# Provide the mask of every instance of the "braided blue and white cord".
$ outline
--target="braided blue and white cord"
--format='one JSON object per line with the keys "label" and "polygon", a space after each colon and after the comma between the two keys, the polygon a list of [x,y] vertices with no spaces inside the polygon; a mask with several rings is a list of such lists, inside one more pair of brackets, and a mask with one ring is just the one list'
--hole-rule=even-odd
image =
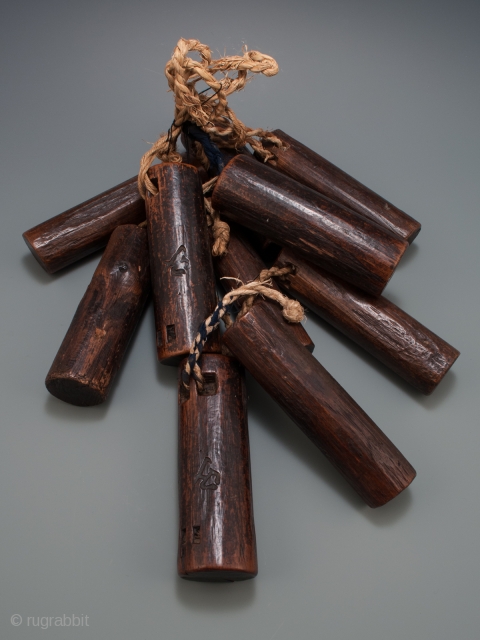
{"label": "braided blue and white cord", "polygon": [[190,349],[190,353],[186,364],[182,374],[182,382],[188,389],[190,376],[193,376],[197,383],[203,385],[203,379],[198,362],[206,342],[209,336],[219,325],[220,321],[225,314],[230,311],[231,304],[224,304],[223,299],[219,303],[211,316],[208,317],[200,326],[194,341]]}
{"label": "braided blue and white cord", "polygon": [[233,303],[240,297],[247,297],[251,299],[256,296],[261,295],[276,301],[281,305],[284,318],[289,322],[301,322],[304,317],[304,310],[298,301],[289,298],[271,287],[271,276],[282,276],[293,271],[295,267],[291,265],[280,269],[275,267],[269,270],[262,271],[258,279],[244,285],[227,293],[219,303],[214,311],[200,326],[196,337],[190,349],[190,353],[182,375],[182,382],[187,389],[192,375],[201,389],[203,378],[198,362],[208,337],[218,326],[225,313],[229,312]]}

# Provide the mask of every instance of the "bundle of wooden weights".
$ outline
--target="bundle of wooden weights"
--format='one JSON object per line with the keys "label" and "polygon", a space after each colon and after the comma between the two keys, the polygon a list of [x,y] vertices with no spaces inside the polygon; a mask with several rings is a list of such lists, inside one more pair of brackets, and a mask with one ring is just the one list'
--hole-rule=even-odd
{"label": "bundle of wooden weights", "polygon": [[[204,581],[231,581],[249,579],[257,574],[244,368],[254,377],[339,471],[370,507],[382,506],[409,486],[417,472],[388,438],[312,355],[314,346],[303,325],[286,322],[281,306],[269,298],[285,299],[277,285],[309,307],[424,394],[432,393],[460,353],[381,295],[407,247],[420,230],[420,224],[302,144],[277,129],[269,156],[220,149],[218,177],[213,180],[197,159],[199,155],[152,166],[147,174],[150,186],[145,199],[138,193],[136,177],[27,231],[23,236],[36,259],[51,274],[106,245],[103,255],[45,380],[48,391],[63,401],[84,407],[105,401],[152,287],[158,358],[161,363],[178,367],[179,443],[179,509],[178,572],[182,578]],[[217,303],[215,273],[230,296],[246,283],[258,283],[276,293],[272,296],[244,295],[228,308],[239,312],[221,337],[215,321],[226,309]],[[213,259],[203,195],[211,190],[207,209],[227,218],[231,224],[228,251]],[[275,253],[273,269],[268,270],[260,254]],[[283,274],[274,284],[271,276]]]}

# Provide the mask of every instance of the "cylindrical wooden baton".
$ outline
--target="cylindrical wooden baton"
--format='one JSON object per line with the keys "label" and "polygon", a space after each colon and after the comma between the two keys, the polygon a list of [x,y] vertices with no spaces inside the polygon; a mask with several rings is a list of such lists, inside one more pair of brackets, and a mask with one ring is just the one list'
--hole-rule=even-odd
{"label": "cylindrical wooden baton", "polygon": [[[264,263],[237,226],[232,226],[230,230],[230,237],[228,251],[225,255],[214,259],[214,268],[224,289],[228,292],[243,284],[253,281],[259,276],[260,272],[266,268]],[[268,305],[274,314],[278,316],[286,325],[299,342],[311,352],[314,350],[314,344],[301,323],[288,323],[283,318],[280,306],[275,302],[267,300]],[[272,286],[278,290],[277,284],[273,281]]]}
{"label": "cylindrical wooden baton", "polygon": [[[77,206],[49,219],[25,232],[23,238],[36,259],[47,272],[52,274],[105,246],[112,232],[117,226],[127,224],[138,224],[145,220],[145,203],[138,191],[137,181],[138,175],[104,192]],[[206,171],[199,165],[198,170],[202,181],[209,180]],[[183,162],[186,154],[182,154]]]}
{"label": "cylindrical wooden baton", "polygon": [[136,176],[115,187],[30,229],[23,234],[23,238],[36,259],[48,273],[54,273],[105,246],[113,230],[120,225],[129,224],[137,224],[145,220],[145,208],[144,201],[138,191]]}
{"label": "cylindrical wooden baton", "polygon": [[431,394],[461,353],[457,350],[388,300],[382,296],[376,298],[361,291],[299,257],[285,248],[279,255],[275,266],[282,267],[291,264],[295,265],[295,272],[282,279],[281,286],[320,316],[354,341],[424,394]]}
{"label": "cylindrical wooden baton", "polygon": [[267,162],[281,172],[356,212],[388,229],[399,237],[411,243],[418,234],[421,228],[421,224],[404,212],[359,182],[330,162],[309,148],[277,128],[273,133],[277,137],[282,141],[284,147],[267,146],[275,157]]}
{"label": "cylindrical wooden baton", "polygon": [[[216,305],[215,281],[201,185],[196,168],[188,164],[166,163],[153,166],[149,174],[153,182],[158,184],[158,195],[148,195],[146,200],[147,222],[155,315],[157,350],[158,359],[164,364],[174,365],[187,355],[202,321],[212,313]],[[207,350],[218,339],[213,336],[207,344]]]}
{"label": "cylindrical wooden baton", "polygon": [[371,508],[381,506],[403,491],[414,479],[416,471],[387,437],[313,356],[295,340],[283,323],[267,313],[264,303],[260,302],[228,328],[223,337],[224,342],[251,374],[325,455]]}
{"label": "cylindrical wooden baton", "polygon": [[115,229],[84,296],[81,301],[47,376],[45,385],[51,394],[68,403],[81,406],[100,404],[106,399],[115,376],[120,366],[128,344],[138,322],[150,289],[150,278],[146,230],[133,225],[122,225]]}
{"label": "cylindrical wooden baton", "polygon": [[180,514],[178,560],[178,572],[181,577],[193,580],[224,582],[253,578],[257,573],[257,560],[251,489],[251,481],[245,386],[243,368],[235,359],[218,354],[203,354],[200,361],[204,382],[203,392],[199,392],[193,378],[188,391],[183,385],[181,378],[184,363],[180,364],[179,374],[179,498]]}
{"label": "cylindrical wooden baton", "polygon": [[408,244],[385,229],[346,209],[311,189],[248,156],[240,155],[230,161],[219,177],[212,195],[212,205],[216,211],[274,240],[283,246],[292,248],[308,259],[374,295],[379,295],[385,287]]}

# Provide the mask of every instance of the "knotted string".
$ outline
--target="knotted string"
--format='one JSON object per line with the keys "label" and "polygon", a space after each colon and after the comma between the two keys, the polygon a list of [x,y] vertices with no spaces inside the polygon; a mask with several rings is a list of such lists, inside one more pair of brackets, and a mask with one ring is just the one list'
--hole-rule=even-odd
{"label": "knotted string", "polygon": [[238,317],[244,315],[252,306],[256,296],[262,295],[279,303],[282,308],[282,314],[287,321],[293,323],[301,322],[304,317],[304,310],[298,301],[289,298],[273,288],[271,278],[284,276],[296,269],[293,265],[288,265],[282,268],[273,267],[262,271],[256,280],[241,286],[227,293],[219,303],[214,311],[200,326],[196,337],[191,347],[189,356],[182,374],[182,383],[188,390],[190,377],[193,376],[199,389],[203,389],[203,376],[198,362],[208,337],[218,326],[222,318],[231,311],[232,304],[241,297],[247,297]]}
{"label": "knotted string", "polygon": [[[261,73],[269,77],[278,74],[278,65],[272,57],[257,51],[249,51],[245,48],[242,56],[228,56],[213,61],[210,48],[196,40],[183,38],[178,41],[170,61],[166,64],[165,72],[170,90],[174,93],[175,103],[174,120],[169,130],[158,139],[141,159],[138,180],[138,188],[144,199],[147,191],[156,196],[157,190],[147,175],[148,170],[155,158],[171,162],[181,162],[181,156],[176,150],[176,143],[185,123],[191,123],[207,134],[212,142],[219,147],[241,149],[248,143],[264,161],[273,157],[273,153],[264,147],[263,140],[278,146],[282,144],[278,138],[266,130],[249,128],[237,118],[234,112],[228,105],[227,96],[244,88],[249,78],[248,73]],[[201,80],[214,92],[209,96],[204,91],[198,92],[195,85]],[[200,61],[195,60],[186,54],[194,50],[200,55]],[[215,77],[216,73],[224,75],[220,80]],[[200,145],[196,141],[194,147],[198,151]],[[230,72],[236,72],[236,76],[230,77]]]}

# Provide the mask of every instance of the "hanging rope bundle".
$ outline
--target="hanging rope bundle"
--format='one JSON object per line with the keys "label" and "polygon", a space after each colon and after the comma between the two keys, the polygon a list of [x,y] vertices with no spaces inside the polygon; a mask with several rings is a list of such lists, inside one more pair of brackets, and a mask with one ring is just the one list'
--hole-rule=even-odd
{"label": "hanging rope bundle", "polygon": [[[267,140],[277,146],[282,146],[281,141],[270,132],[259,128],[253,129],[248,127],[236,117],[235,113],[228,105],[227,96],[244,88],[249,78],[249,73],[261,73],[269,77],[278,74],[278,65],[272,57],[257,51],[249,51],[245,48],[242,56],[235,55],[213,60],[209,47],[196,40],[183,38],[178,41],[171,59],[166,65],[165,72],[170,90],[174,93],[175,103],[174,120],[168,132],[160,137],[144,155],[141,160],[138,181],[139,192],[145,199],[147,191],[155,195],[158,191],[148,177],[147,172],[155,157],[164,162],[181,162],[181,156],[176,150],[176,143],[186,123],[192,123],[205,132],[217,147],[241,149],[248,143],[265,162],[274,156],[263,144],[263,140]],[[196,131],[192,145],[203,164],[210,163],[200,141],[201,134]],[[195,85],[200,81],[204,81],[213,92],[208,96],[205,92],[198,92]],[[200,55],[200,62],[187,55],[192,50]],[[217,79],[214,74],[223,74],[223,78]],[[229,76],[230,72],[236,72],[235,76]]]}
{"label": "hanging rope bundle", "polygon": [[282,306],[282,314],[287,321],[293,323],[301,322],[304,318],[304,310],[299,302],[291,299],[271,287],[272,283],[271,277],[282,277],[294,271],[295,267],[291,264],[281,268],[275,267],[261,271],[257,279],[227,293],[219,303],[213,313],[203,322],[191,347],[189,356],[182,375],[182,381],[185,387],[189,388],[189,378],[193,375],[199,389],[203,389],[203,376],[198,361],[208,337],[218,326],[223,316],[228,317],[229,309],[234,302],[242,297],[246,298],[239,313],[238,318],[247,313],[252,306],[256,296],[263,295],[267,298],[274,300]]}
{"label": "hanging rope bundle", "polygon": [[[148,193],[155,195],[159,192],[148,176],[148,171],[155,158],[163,162],[182,163],[182,158],[176,149],[178,137],[183,134],[183,141],[205,167],[215,173],[215,177],[203,185],[204,201],[208,224],[211,228],[213,237],[212,254],[216,257],[226,253],[230,234],[229,224],[220,220],[219,215],[214,209],[208,196],[224,166],[222,155],[218,148],[242,149],[248,144],[264,162],[275,157],[264,143],[268,139],[269,145],[282,146],[281,140],[267,130],[250,128],[240,121],[228,105],[227,96],[236,91],[242,90],[249,78],[248,73],[262,73],[267,76],[278,74],[278,65],[272,57],[256,51],[249,51],[245,48],[242,56],[231,56],[212,61],[211,50],[197,40],[182,39],[178,42],[171,59],[166,65],[165,72],[170,88],[175,98],[174,120],[167,133],[162,135],[141,160],[138,178],[138,189],[144,199]],[[218,325],[222,317],[229,319],[228,308],[236,299],[246,297],[239,316],[245,314],[252,306],[256,296],[261,295],[277,301],[282,307],[285,319],[290,322],[300,322],[304,316],[302,306],[296,301],[290,299],[271,287],[271,276],[284,276],[294,268],[290,266],[281,269],[277,268],[262,271],[257,279],[226,294],[213,313],[200,327],[190,351],[190,355],[182,375],[183,384],[188,388],[190,375],[194,376],[199,388],[203,388],[203,378],[198,362],[207,338]],[[198,92],[196,86],[199,81],[206,82],[208,89]],[[192,50],[200,55],[200,62],[187,55]],[[223,79],[216,79],[215,74],[223,74]]]}

